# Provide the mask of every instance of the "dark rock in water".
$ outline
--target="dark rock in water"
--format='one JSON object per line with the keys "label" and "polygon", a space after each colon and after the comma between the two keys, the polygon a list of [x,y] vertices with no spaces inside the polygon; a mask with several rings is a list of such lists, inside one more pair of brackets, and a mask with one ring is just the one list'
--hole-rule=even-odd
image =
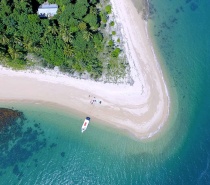
{"label": "dark rock in water", "polygon": [[21,120],[23,117],[23,113],[16,110],[8,109],[4,108],[0,108],[0,132],[5,126],[13,124],[14,122],[15,121],[20,118]]}
{"label": "dark rock in water", "polygon": [[198,7],[198,5],[194,3],[191,3],[190,7],[192,11],[195,11]]}
{"label": "dark rock in water", "polygon": [[170,22],[173,23],[177,23],[177,18],[173,17],[171,19],[170,17]]}
{"label": "dark rock in water", "polygon": [[16,175],[18,175],[20,173],[18,165],[15,165],[13,169],[13,173]]}
{"label": "dark rock in water", "polygon": [[184,12],[184,9],[181,5],[180,7],[180,11]]}
{"label": "dark rock in water", "polygon": [[180,12],[178,8],[176,9],[176,13],[179,13]]}
{"label": "dark rock in water", "polygon": [[38,159],[34,159],[34,162],[37,163],[38,161]]}
{"label": "dark rock in water", "polygon": [[57,144],[56,143],[52,143],[50,146],[50,148],[53,148],[57,146]]}
{"label": "dark rock in water", "polygon": [[18,165],[15,165],[13,169],[13,174],[14,174],[19,177],[22,177],[23,175],[23,174],[19,169]]}
{"label": "dark rock in water", "polygon": [[36,123],[35,122],[34,127],[38,128],[39,126],[40,125]]}
{"label": "dark rock in water", "polygon": [[64,157],[65,157],[65,152],[61,152],[61,156]]}
{"label": "dark rock in water", "polygon": [[190,3],[192,0],[186,0],[186,3]]}
{"label": "dark rock in water", "polygon": [[[30,122],[27,120],[22,112],[15,110],[3,108],[0,108],[0,164],[0,171],[3,171],[12,166],[14,167],[12,171],[14,175],[16,175],[19,179],[24,175],[19,169],[18,164],[25,162],[28,158],[32,157],[34,153],[40,150],[45,147],[47,142],[46,137],[45,139],[43,135],[43,131],[40,126],[40,123],[38,127],[33,127],[27,126]],[[35,165],[37,165],[37,160],[35,160]]]}

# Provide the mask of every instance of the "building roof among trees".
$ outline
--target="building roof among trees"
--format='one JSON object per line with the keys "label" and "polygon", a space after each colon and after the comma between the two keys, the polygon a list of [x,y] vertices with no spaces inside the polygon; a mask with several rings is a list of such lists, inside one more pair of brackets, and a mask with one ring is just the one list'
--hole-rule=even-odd
{"label": "building roof among trees", "polygon": [[38,9],[38,14],[39,16],[44,18],[47,17],[45,18],[50,17],[54,17],[52,16],[56,15],[58,9],[58,5],[56,4],[50,4],[47,2],[41,5],[40,6]]}

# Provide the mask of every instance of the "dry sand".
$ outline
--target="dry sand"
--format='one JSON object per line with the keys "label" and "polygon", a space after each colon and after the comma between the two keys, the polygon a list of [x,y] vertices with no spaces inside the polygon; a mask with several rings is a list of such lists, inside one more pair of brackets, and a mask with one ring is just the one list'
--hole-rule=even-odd
{"label": "dry sand", "polygon": [[[125,37],[125,43],[126,53],[128,57],[131,68],[131,75],[135,82],[133,86],[126,85],[106,84],[99,82],[95,82],[88,80],[81,80],[72,78],[58,73],[52,70],[47,70],[43,73],[36,71],[14,71],[0,66],[0,100],[16,100],[20,101],[33,100],[35,103],[40,101],[53,103],[73,109],[81,113],[85,116],[87,115],[91,117],[93,121],[96,119],[105,122],[128,132],[139,138],[149,138],[159,131],[168,118],[169,110],[169,99],[166,86],[164,82],[163,76],[155,56],[149,39],[147,33],[147,27],[146,22],[142,20],[141,16],[134,7],[130,0],[111,0],[116,19],[122,26],[122,32]],[[95,96],[96,103],[90,104]]]}

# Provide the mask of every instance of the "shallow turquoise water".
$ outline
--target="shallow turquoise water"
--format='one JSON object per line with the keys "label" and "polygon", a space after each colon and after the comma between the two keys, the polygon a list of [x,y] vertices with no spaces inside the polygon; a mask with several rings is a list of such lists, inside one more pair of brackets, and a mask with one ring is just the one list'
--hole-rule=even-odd
{"label": "shallow turquoise water", "polygon": [[[51,107],[40,104],[14,103],[1,103],[1,107],[13,107],[23,112],[26,118],[24,125],[16,129],[16,135],[12,132],[8,132],[9,142],[1,141],[0,146],[6,145],[5,151],[1,151],[4,155],[0,155],[0,184],[98,184],[205,184],[210,184],[210,170],[209,166],[210,158],[210,104],[210,72],[210,20],[210,2],[206,0],[188,0],[184,1],[178,0],[151,0],[151,6],[152,17],[150,21],[151,34],[156,44],[156,50],[160,52],[161,63],[168,78],[168,86],[170,91],[173,110],[170,124],[166,130],[157,140],[138,142],[118,131],[98,124],[92,121],[88,129],[83,135],[79,132],[85,115],[81,118],[76,117],[67,111],[62,110],[58,107]],[[11,140],[12,136],[16,138]]]}
{"label": "shallow turquoise water", "polygon": [[[59,111],[54,107],[48,107],[38,104],[23,104],[13,103],[7,103],[4,107],[16,109],[23,112],[26,118],[24,125],[19,132],[27,136],[22,139],[22,136],[18,136],[13,147],[8,149],[7,154],[8,156],[6,165],[0,167],[0,177],[1,183],[19,184],[72,184],[129,184],[147,178],[146,174],[148,170],[152,170],[158,168],[157,164],[164,162],[164,155],[161,150],[161,155],[155,157],[154,153],[160,152],[154,147],[154,143],[148,144],[136,141],[117,131],[107,127],[101,126],[96,123],[92,122],[85,133],[81,134],[80,130],[83,119],[79,119],[70,114],[66,111]],[[8,132],[8,137],[12,136],[14,132]],[[11,164],[9,158],[16,158]],[[151,166],[153,161],[156,166]],[[138,174],[144,174],[142,177]],[[33,138],[28,136],[33,135]],[[27,132],[27,130],[32,130]]]}

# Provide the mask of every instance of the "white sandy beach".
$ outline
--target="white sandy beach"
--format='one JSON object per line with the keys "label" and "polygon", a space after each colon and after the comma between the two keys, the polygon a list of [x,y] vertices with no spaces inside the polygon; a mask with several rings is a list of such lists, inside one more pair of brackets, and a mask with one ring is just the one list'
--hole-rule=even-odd
{"label": "white sandy beach", "polygon": [[[139,14],[130,0],[111,0],[116,19],[122,26],[122,32],[125,37],[126,49],[126,53],[128,57],[131,68],[131,75],[135,82],[133,86],[127,85],[105,84],[101,82],[96,82],[88,80],[81,80],[72,78],[58,73],[54,71],[48,70],[44,73],[37,71],[13,71],[0,66],[0,100],[4,101],[7,100],[32,100],[35,102],[48,102],[58,104],[82,113],[85,117],[87,115],[94,119],[100,120],[131,133],[138,138],[145,138],[150,137],[157,133],[166,121],[169,113],[169,98],[167,90],[160,67],[156,59],[149,39],[147,33],[146,26],[146,22],[142,20],[141,14]],[[103,103],[97,103],[91,104],[90,102],[94,97]]]}

